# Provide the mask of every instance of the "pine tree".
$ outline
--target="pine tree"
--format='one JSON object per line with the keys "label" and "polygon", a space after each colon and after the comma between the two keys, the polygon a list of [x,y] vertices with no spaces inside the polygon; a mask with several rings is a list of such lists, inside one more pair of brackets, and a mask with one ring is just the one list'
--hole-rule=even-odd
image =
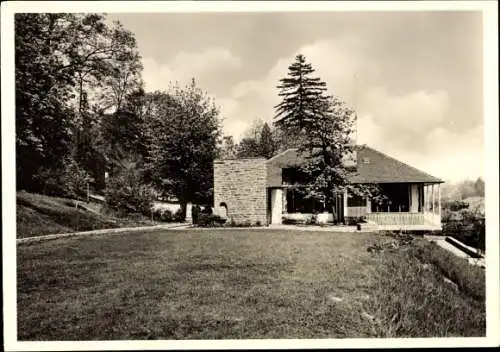
{"label": "pine tree", "polygon": [[315,71],[310,63],[306,63],[304,55],[298,55],[289,69],[288,77],[281,79],[279,96],[283,97],[283,101],[276,106],[275,124],[284,132],[286,142],[291,137],[298,141],[299,152],[304,152],[307,162],[301,167],[304,177],[305,189],[306,196],[323,201],[327,206],[332,208],[333,214],[337,213],[341,198],[346,190],[359,195],[372,195],[378,192],[377,187],[352,184],[348,183],[352,172],[347,168],[343,160],[354,149],[350,143],[353,121],[353,111],[346,106],[340,99],[326,94],[326,83],[317,78],[310,77]]}
{"label": "pine tree", "polygon": [[301,54],[297,55],[293,64],[289,66],[288,77],[282,78],[277,88],[280,89],[279,96],[283,98],[282,102],[276,106],[275,125],[287,134],[297,135],[297,133],[302,135],[313,127],[323,102],[327,84],[317,77],[310,77],[315,71],[310,63],[306,63],[306,58]]}
{"label": "pine tree", "polygon": [[275,153],[277,149],[277,145],[270,127],[266,122],[262,128],[262,130],[260,136],[259,144],[260,146],[260,156],[267,158],[271,158]]}

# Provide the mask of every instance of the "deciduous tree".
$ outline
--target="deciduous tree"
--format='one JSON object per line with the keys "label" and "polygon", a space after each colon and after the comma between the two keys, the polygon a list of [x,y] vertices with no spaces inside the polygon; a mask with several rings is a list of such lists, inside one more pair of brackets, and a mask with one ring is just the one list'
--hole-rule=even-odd
{"label": "deciduous tree", "polygon": [[219,110],[203,90],[197,87],[193,78],[190,84],[182,88],[177,85],[172,86],[167,92],[155,92],[147,124],[148,154],[146,163],[150,176],[158,188],[164,190],[166,194],[174,195],[183,203],[196,201],[201,202],[210,202],[213,185],[213,161],[217,155],[221,132],[220,127]]}

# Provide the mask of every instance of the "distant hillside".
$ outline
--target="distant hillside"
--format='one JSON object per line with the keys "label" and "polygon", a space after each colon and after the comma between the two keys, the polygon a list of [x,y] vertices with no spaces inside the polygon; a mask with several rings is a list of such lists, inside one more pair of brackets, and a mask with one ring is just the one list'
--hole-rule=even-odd
{"label": "distant hillside", "polygon": [[441,199],[444,201],[463,200],[467,198],[475,198],[477,197],[484,198],[484,182],[482,178],[479,178],[475,181],[469,180],[465,180],[458,182],[446,182],[441,185]]}
{"label": "distant hillside", "polygon": [[151,224],[151,221],[138,221],[122,219],[116,219],[99,213],[99,206],[96,204],[80,202],[80,206],[77,208],[74,200],[70,199],[53,197],[25,192],[18,192],[16,198],[16,215],[17,237],[18,238],[60,233],[83,231],[98,229],[123,227],[128,226],[132,227]]}
{"label": "distant hillside", "polygon": [[485,215],[485,201],[484,197],[469,197],[463,200],[469,204],[469,209],[479,213],[483,215]]}

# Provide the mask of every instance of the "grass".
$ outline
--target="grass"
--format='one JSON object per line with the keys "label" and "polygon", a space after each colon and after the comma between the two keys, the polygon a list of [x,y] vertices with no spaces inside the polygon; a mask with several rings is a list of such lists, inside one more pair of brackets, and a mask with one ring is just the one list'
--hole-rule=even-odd
{"label": "grass", "polygon": [[[51,234],[93,230],[97,229],[138,226],[152,224],[152,221],[138,221],[126,219],[116,219],[105,215],[75,207],[70,199],[44,196],[44,195],[25,192],[18,192],[16,198],[16,216],[17,238],[21,238]],[[88,203],[84,203],[88,208],[98,210],[99,208],[96,204]]]}
{"label": "grass", "polygon": [[174,231],[85,238],[62,239],[30,245],[19,245],[17,271],[18,293],[18,340],[222,339],[257,338],[336,338],[456,336],[485,336],[485,301],[448,287],[436,270],[427,270],[409,249],[371,253],[366,250],[370,245],[386,238],[375,234],[255,230],[224,231],[206,230],[202,231]]}
{"label": "grass", "polygon": [[457,284],[460,290],[479,301],[484,301],[486,292],[485,283],[485,270],[477,266],[468,264],[467,260],[456,256],[433,243],[426,241],[418,241],[415,246],[411,249],[411,254],[423,262],[434,265],[440,274],[448,278]]}

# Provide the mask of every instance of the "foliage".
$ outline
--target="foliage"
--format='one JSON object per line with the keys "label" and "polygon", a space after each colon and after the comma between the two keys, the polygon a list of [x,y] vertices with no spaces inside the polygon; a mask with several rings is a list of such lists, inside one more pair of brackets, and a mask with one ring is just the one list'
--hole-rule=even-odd
{"label": "foliage", "polygon": [[237,154],[237,150],[236,148],[237,146],[234,140],[233,136],[224,136],[222,140],[222,144],[220,153],[220,157],[227,159],[235,158]]}
{"label": "foliage", "polygon": [[41,182],[34,182],[33,178],[41,168],[50,165],[53,170],[62,168],[60,161],[69,151],[69,145],[71,138],[71,112],[65,104],[66,100],[71,99],[71,92],[72,74],[63,69],[64,60],[59,53],[66,50],[71,39],[71,35],[65,29],[76,20],[75,16],[70,14],[32,14],[24,13],[15,15],[15,64],[16,130],[16,148],[17,188],[40,190]]}
{"label": "foliage", "polygon": [[246,158],[259,157],[260,151],[260,146],[259,139],[247,137],[241,140],[237,147],[237,156],[240,158]]}
{"label": "foliage", "polygon": [[346,218],[346,224],[350,226],[358,225],[358,224],[362,223],[366,223],[366,216],[349,216],[347,217]]}
{"label": "foliage", "polygon": [[142,214],[150,216],[151,214],[152,203],[154,199],[151,187],[144,185],[141,171],[136,168],[137,166],[135,162],[128,162],[117,175],[110,176],[105,192],[106,205],[111,209],[117,212],[119,216],[125,216],[129,214]]}
{"label": "foliage", "polygon": [[442,207],[448,209],[452,211],[459,211],[463,209],[467,209],[469,206],[469,205],[466,201],[460,200],[452,200],[454,201],[443,202]]}
{"label": "foliage", "polygon": [[[250,220],[246,220],[241,222],[236,221],[233,219],[231,219],[226,225],[226,227],[245,228],[253,226],[251,221]],[[256,223],[255,226],[261,226]]]}
{"label": "foliage", "polygon": [[146,105],[146,94],[141,88],[126,96],[121,108],[112,114],[104,114],[101,119],[100,148],[105,152],[106,158],[107,169],[112,173],[119,169],[122,161],[127,158],[135,158],[144,159],[147,155],[144,126],[145,120],[144,106]]}
{"label": "foliage", "polygon": [[466,210],[462,210],[459,212],[460,216],[457,220],[447,219],[443,220],[443,227],[442,231],[444,235],[456,238],[458,240],[469,246],[485,251],[485,221],[484,216],[473,211]]}
{"label": "foliage", "polygon": [[304,135],[309,134],[318,117],[318,113],[322,110],[323,106],[324,94],[326,91],[326,83],[320,80],[320,78],[309,76],[315,72],[310,63],[306,63],[306,58],[300,54],[295,57],[295,62],[289,66],[289,70],[288,77],[280,79],[281,84],[276,87],[281,90],[278,95],[284,99],[276,106],[275,124],[285,130],[295,130]]}
{"label": "foliage", "polygon": [[262,129],[260,136],[260,153],[263,157],[267,158],[271,158],[276,152],[277,150],[277,145],[270,127],[267,123],[265,123]]}
{"label": "foliage", "polygon": [[91,183],[92,179],[86,170],[81,167],[73,158],[69,157],[65,159],[64,166],[64,173],[61,180],[66,195],[71,197],[80,198],[86,197],[88,192],[90,181]]}
{"label": "foliage", "polygon": [[217,147],[219,143],[220,131],[219,111],[213,102],[201,89],[197,87],[193,78],[192,83],[181,89],[178,85],[172,86],[168,92],[154,92],[151,97],[154,108],[150,112],[146,126],[146,133],[148,152],[145,165],[148,176],[155,185],[167,193],[175,195],[182,203],[201,201],[210,201],[213,184],[213,161],[217,154]]}
{"label": "foliage", "polygon": [[[215,214],[203,213],[199,213],[197,216],[195,224],[198,226],[203,227],[217,227],[223,225],[226,221],[227,220]],[[194,219],[193,217],[193,221],[194,223]]]}
{"label": "foliage", "polygon": [[263,123],[259,131],[255,130],[261,126],[257,120],[257,124],[247,131],[247,136],[243,138],[237,146],[237,156],[243,158],[258,157],[262,157],[267,159],[275,155],[279,147],[279,144],[275,134],[267,123]]}
{"label": "foliage", "polygon": [[131,32],[124,29],[120,23],[107,24],[105,15],[89,13],[85,14],[71,13],[19,13],[15,17],[16,143],[17,188],[43,191],[64,168],[63,161],[69,154],[88,172],[95,177],[104,173],[102,165],[105,159],[104,151],[97,148],[100,134],[100,118],[105,110],[111,108],[119,110],[127,93],[142,85],[140,76],[142,68],[135,40]]}

